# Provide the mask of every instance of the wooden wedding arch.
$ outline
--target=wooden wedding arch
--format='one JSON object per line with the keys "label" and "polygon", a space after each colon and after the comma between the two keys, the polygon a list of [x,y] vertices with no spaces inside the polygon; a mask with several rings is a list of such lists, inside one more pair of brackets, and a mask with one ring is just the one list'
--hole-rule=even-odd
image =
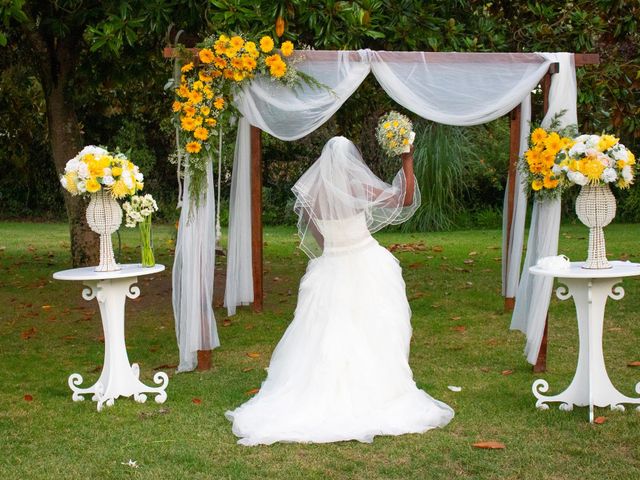
{"label": "wooden wedding arch", "polygon": [[[251,175],[251,183],[252,265],[254,298],[252,306],[254,312],[262,312],[264,305],[264,286],[262,204],[262,175]],[[508,176],[508,191],[507,204],[505,213],[507,217],[506,228],[506,244],[510,245],[513,232],[513,213],[515,205],[515,184],[517,163],[519,158],[521,106],[517,105],[509,114],[510,124],[510,138]],[[262,172],[262,130],[255,126],[251,126],[251,172]],[[559,63],[551,63],[548,70],[540,81],[543,98],[543,108],[542,117],[547,114],[549,103],[549,93],[552,75],[559,73]],[[402,59],[410,61],[414,58],[429,58],[439,63],[446,63],[454,60],[454,52],[411,52]],[[548,326],[548,320],[545,324],[543,337],[537,361],[533,368],[534,372],[546,371],[547,334]],[[594,53],[574,53],[575,68],[600,64],[599,55]],[[164,58],[177,58],[178,50],[171,46],[166,46],[163,51]],[[504,297],[504,308],[506,312],[512,311],[515,304],[515,297]],[[335,52],[327,51],[327,58],[335,58]],[[510,53],[514,56],[527,56],[531,53]],[[355,50],[352,54],[354,60],[359,59]],[[479,59],[483,56],[492,55],[485,53],[478,53]],[[315,51],[314,55],[321,55],[321,51]],[[504,259],[508,262],[508,250]]]}

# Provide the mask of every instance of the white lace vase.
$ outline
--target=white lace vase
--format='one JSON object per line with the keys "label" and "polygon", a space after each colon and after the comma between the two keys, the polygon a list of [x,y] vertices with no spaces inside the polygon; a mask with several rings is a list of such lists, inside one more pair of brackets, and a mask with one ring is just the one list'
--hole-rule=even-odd
{"label": "white lace vase", "polygon": [[588,257],[586,263],[582,268],[589,269],[601,269],[612,268],[607,260],[604,234],[603,228],[609,224],[615,216],[616,210],[616,201],[614,196],[611,191],[609,185],[587,185],[583,186],[576,200],[576,213],[581,222],[590,228],[589,237]]}
{"label": "white lace vase", "polygon": [[115,261],[112,243],[111,236],[120,226],[122,221],[122,210],[120,206],[110,193],[101,190],[92,194],[90,200],[86,213],[87,223],[92,230],[100,235],[100,263],[95,270],[101,272],[113,271],[120,270],[120,266]]}

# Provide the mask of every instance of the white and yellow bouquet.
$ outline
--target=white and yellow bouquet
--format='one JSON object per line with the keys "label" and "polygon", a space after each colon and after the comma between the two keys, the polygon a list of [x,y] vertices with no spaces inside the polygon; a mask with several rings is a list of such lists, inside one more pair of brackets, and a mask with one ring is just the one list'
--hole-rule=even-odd
{"label": "white and yellow bouquet", "polygon": [[381,147],[386,154],[390,156],[397,156],[409,152],[415,138],[412,122],[409,118],[395,111],[390,111],[381,117],[378,123],[376,133],[376,137]]}
{"label": "white and yellow bouquet", "polygon": [[582,135],[575,138],[568,152],[566,159],[560,163],[560,168],[565,175],[569,183],[583,186],[588,184],[593,185],[613,184],[620,188],[626,189],[634,182],[636,161],[634,154],[623,145],[612,135],[602,134],[604,135]]}
{"label": "white and yellow bouquet", "polygon": [[144,178],[138,167],[134,164],[122,153],[111,153],[103,148],[90,145],[85,147],[73,158],[68,161],[64,169],[64,173],[60,178],[61,185],[72,195],[80,195],[88,193],[95,193],[105,189],[117,200],[134,194],[142,189]]}
{"label": "white and yellow bouquet", "polygon": [[151,222],[153,212],[158,211],[158,207],[156,201],[149,193],[143,196],[134,195],[126,202],[122,206],[126,214],[126,227],[132,228],[137,225],[139,227],[141,251],[141,264],[146,267],[150,267],[155,265],[155,261],[151,236]]}

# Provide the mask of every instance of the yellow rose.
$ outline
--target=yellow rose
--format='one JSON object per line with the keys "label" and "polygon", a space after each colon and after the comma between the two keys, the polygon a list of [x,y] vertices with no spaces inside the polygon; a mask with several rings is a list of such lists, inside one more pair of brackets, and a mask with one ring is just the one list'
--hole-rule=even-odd
{"label": "yellow rose", "polygon": [[543,183],[541,180],[537,179],[533,181],[531,186],[534,191],[538,191],[542,189],[543,187]]}
{"label": "yellow rose", "polygon": [[122,173],[122,168],[120,167],[114,167],[111,169],[112,175],[115,178],[121,175]]}
{"label": "yellow rose", "polygon": [[99,182],[94,178],[91,178],[86,181],[86,190],[90,193],[94,193],[100,190],[101,186]]}
{"label": "yellow rose", "polygon": [[123,180],[117,180],[111,187],[110,186],[112,195],[116,198],[122,198],[129,194],[130,193],[129,189],[126,185]]}

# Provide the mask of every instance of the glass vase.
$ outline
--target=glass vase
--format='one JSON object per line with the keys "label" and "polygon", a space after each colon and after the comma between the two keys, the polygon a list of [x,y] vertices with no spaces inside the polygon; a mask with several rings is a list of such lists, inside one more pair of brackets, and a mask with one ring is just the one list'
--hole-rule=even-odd
{"label": "glass vase", "polygon": [[141,265],[144,267],[153,267],[155,264],[155,260],[153,250],[153,245],[151,231],[151,215],[148,215],[143,221],[139,223],[140,238],[141,256]]}

